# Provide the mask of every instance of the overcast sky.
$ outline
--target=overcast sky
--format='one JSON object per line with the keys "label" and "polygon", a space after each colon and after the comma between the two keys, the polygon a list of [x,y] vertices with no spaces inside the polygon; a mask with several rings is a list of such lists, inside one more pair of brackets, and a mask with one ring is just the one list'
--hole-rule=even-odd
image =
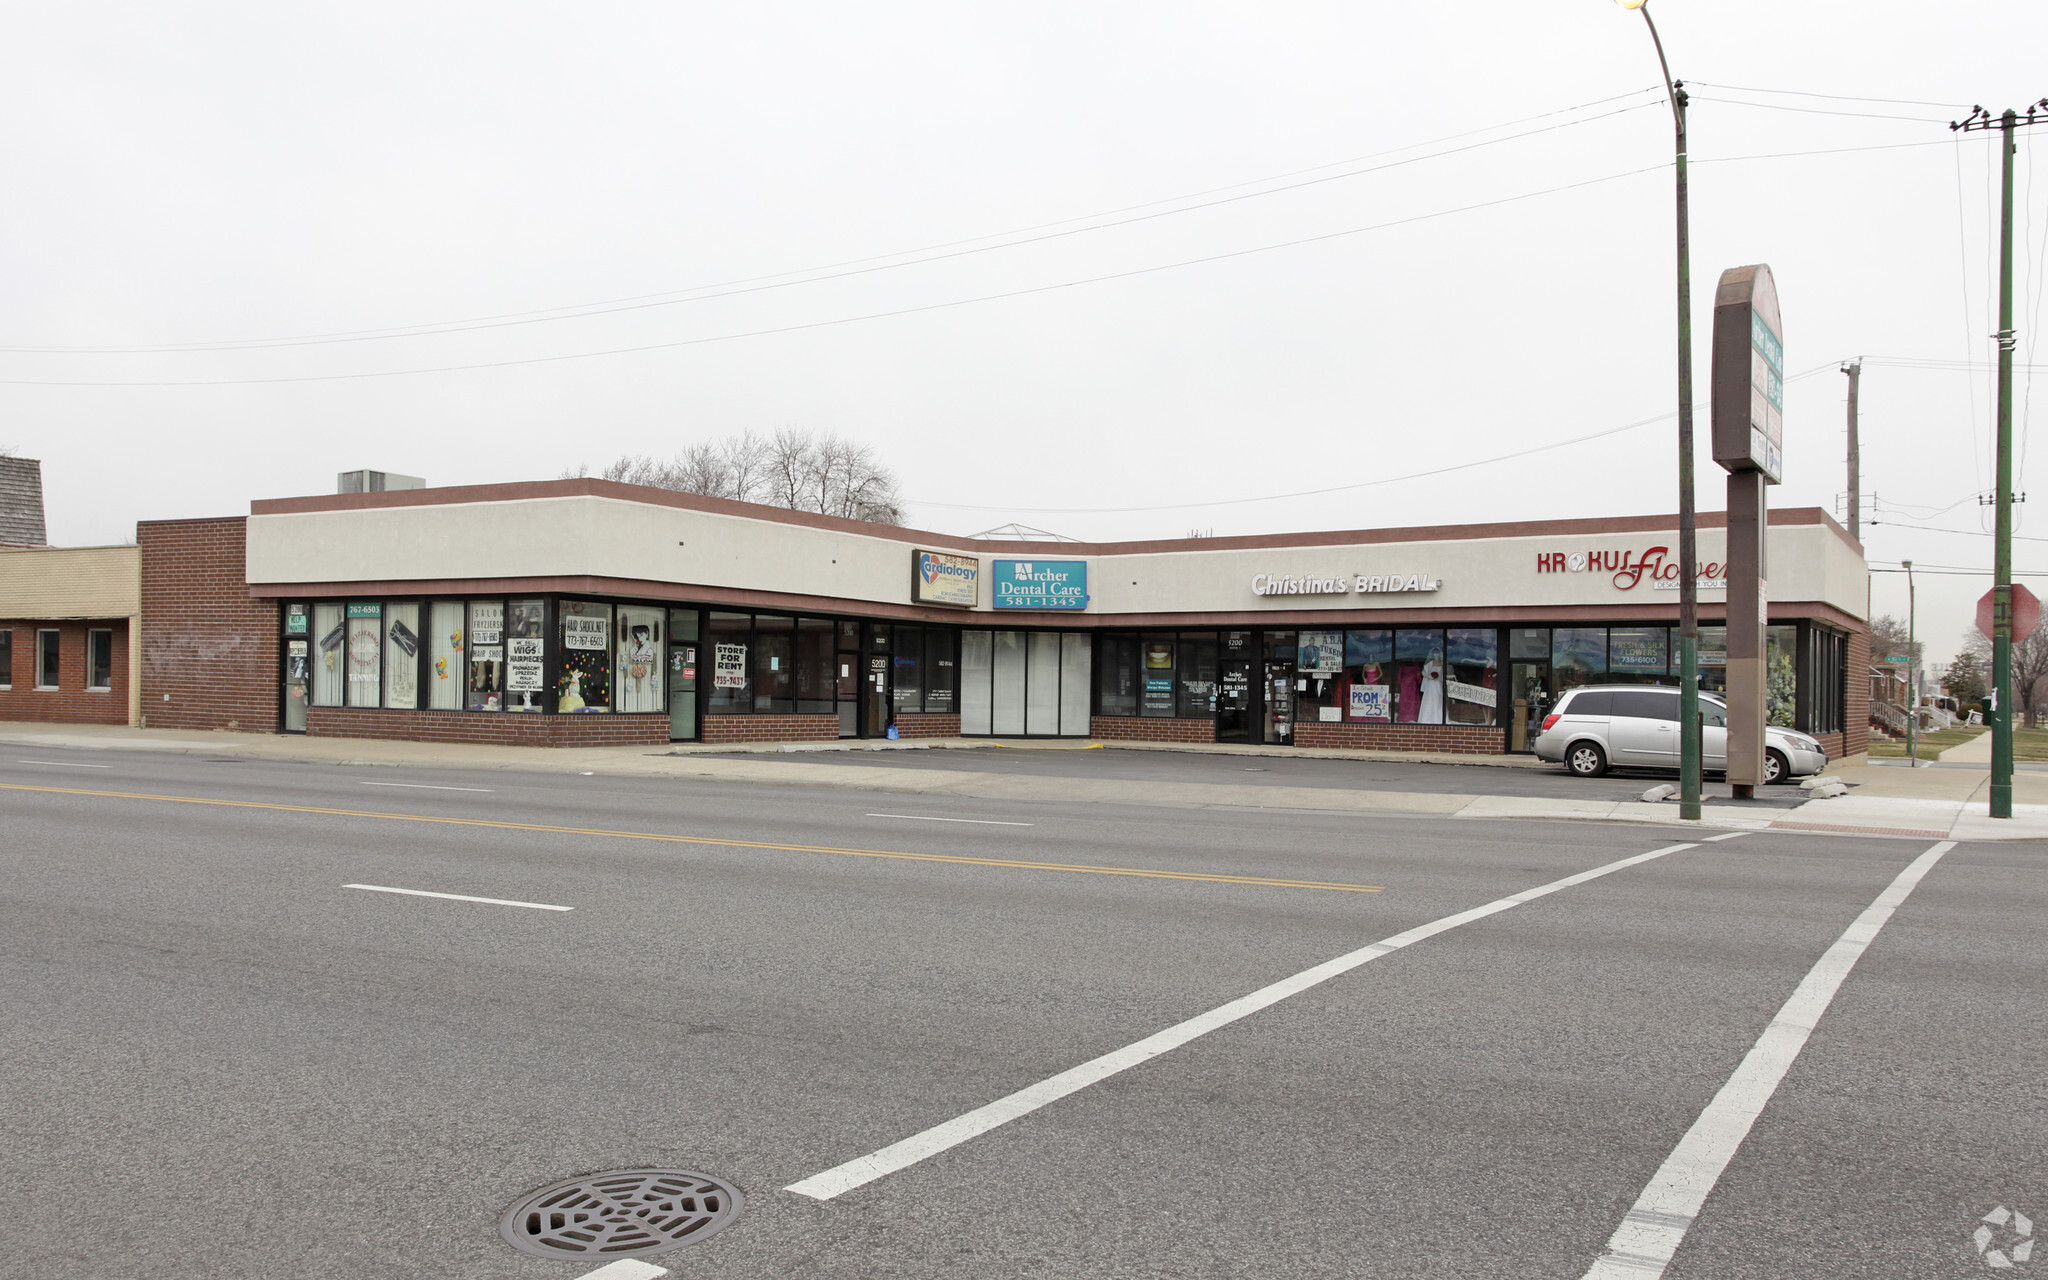
{"label": "overcast sky", "polygon": [[[1197,506],[1407,477],[1628,427],[1675,406],[1670,120],[1643,20],[1606,0],[1477,0],[1453,5],[251,5],[14,6],[1,44],[0,443],[43,460],[53,542],[121,541],[137,519],[242,513],[251,498],[331,491],[340,469],[375,467],[453,484],[533,479],[746,428],[825,427],[873,443],[901,475],[917,527],[967,534],[1014,520],[1087,539],[1671,512],[1676,504],[1672,421],[1455,471],[1317,496]],[[1785,478],[1772,505],[1837,507],[1844,486],[1842,360],[1863,355],[1864,487],[1883,507],[1865,536],[1873,565],[1989,566],[1976,494],[1992,484],[1990,375],[1921,363],[1991,359],[1995,148],[1945,128],[1973,103],[2022,106],[2048,93],[2048,5],[1656,0],[1673,72],[1692,85],[1694,292],[1702,398],[1714,280],[1726,266],[1769,262],[1784,303],[1789,386]],[[2020,146],[2021,360],[2034,359],[2048,226],[2047,125]],[[1948,657],[1989,577],[1923,577],[1919,613],[1933,657]],[[1701,451],[1700,507],[1723,507],[1722,474]],[[1877,575],[1875,610],[1904,612],[1903,579]],[[2048,541],[2018,543],[2018,568],[2048,570]]]}

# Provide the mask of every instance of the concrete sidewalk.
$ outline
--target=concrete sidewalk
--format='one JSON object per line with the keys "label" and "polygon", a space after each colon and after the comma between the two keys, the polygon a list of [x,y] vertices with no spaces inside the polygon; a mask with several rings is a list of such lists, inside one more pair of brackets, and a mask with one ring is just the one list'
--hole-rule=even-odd
{"label": "concrete sidewalk", "polygon": [[[560,749],[0,722],[0,742],[24,748],[146,751],[223,758],[372,766],[703,779],[732,783],[796,785],[993,799],[1425,815],[1470,818],[1624,821],[1693,828],[1677,819],[1677,805],[1607,800],[1200,782],[1145,782],[1081,776],[1022,776],[974,770],[966,759],[959,769],[890,767],[890,753],[908,750],[994,750],[1184,749],[1163,744],[974,740],[850,744],[849,749],[873,755],[873,764],[803,764],[772,743],[743,749],[645,746]],[[2015,818],[1996,822],[1985,816],[1988,770],[1908,768],[1857,762],[1829,771],[1854,789],[1847,797],[1807,802],[1789,810],[1710,802],[1702,815],[1709,828],[1983,840],[2048,840],[2048,774],[2021,774],[2015,778]],[[1205,753],[1555,768],[1526,757],[1445,756],[1422,753],[1311,750],[1208,744],[1193,749]],[[803,744],[797,752],[833,748],[835,744]]]}

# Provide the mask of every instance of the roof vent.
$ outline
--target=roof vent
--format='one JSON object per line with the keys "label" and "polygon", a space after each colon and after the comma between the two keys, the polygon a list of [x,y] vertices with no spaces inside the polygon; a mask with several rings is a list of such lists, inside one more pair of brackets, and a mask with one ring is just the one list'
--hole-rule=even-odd
{"label": "roof vent", "polygon": [[420,489],[426,488],[426,483],[423,478],[371,470],[358,470],[338,473],[336,493],[347,494]]}

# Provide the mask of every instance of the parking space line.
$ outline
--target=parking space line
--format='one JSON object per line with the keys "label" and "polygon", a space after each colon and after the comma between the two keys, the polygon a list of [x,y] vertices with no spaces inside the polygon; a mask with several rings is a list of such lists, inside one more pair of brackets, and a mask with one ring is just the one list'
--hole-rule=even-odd
{"label": "parking space line", "polygon": [[918,815],[909,815],[873,813],[863,815],[872,818],[880,818],[930,821],[984,825],[997,825],[1031,827],[1034,823],[992,820],[984,820]]}
{"label": "parking space line", "polygon": [[215,798],[0,783],[0,790],[192,804],[320,815],[706,846],[810,853],[1038,871],[1078,873],[1264,887],[1371,893],[1384,892],[1384,886],[1082,864],[1066,864],[962,855],[948,855],[862,849],[611,829],[571,827],[478,818],[368,811]]}
{"label": "parking space line", "polygon": [[1653,1280],[1661,1276],[1718,1181],[1855,964],[1899,905],[1956,842],[1936,843],[1904,869],[1813,966],[1734,1072],[1656,1172],[1607,1242],[1607,1251],[1585,1274],[1584,1280]]}
{"label": "parking space line", "polygon": [[383,886],[350,883],[341,886],[350,889],[478,903],[484,904],[562,912],[573,911],[574,907],[512,900]]}
{"label": "parking space line", "polygon": [[62,762],[31,760],[17,760],[16,763],[44,766],[67,767],[75,767],[105,769],[114,767],[110,765],[75,762]]}
{"label": "parking space line", "polygon": [[1027,1114],[1383,956],[1433,936],[1610,874],[1698,845],[1687,841],[1615,861],[1424,924],[1320,964],[890,1145],[786,1186],[785,1190],[824,1201],[922,1161]]}

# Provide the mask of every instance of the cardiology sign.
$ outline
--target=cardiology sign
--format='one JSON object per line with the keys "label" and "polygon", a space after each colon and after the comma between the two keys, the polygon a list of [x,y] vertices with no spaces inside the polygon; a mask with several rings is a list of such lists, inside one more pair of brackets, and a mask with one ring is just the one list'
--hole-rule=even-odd
{"label": "cardiology sign", "polygon": [[979,558],[917,549],[913,554],[912,603],[971,609],[978,603]]}
{"label": "cardiology sign", "polygon": [[1089,602],[1086,561],[994,560],[993,565],[991,605],[996,609],[1045,610],[1073,611],[1086,609]]}

